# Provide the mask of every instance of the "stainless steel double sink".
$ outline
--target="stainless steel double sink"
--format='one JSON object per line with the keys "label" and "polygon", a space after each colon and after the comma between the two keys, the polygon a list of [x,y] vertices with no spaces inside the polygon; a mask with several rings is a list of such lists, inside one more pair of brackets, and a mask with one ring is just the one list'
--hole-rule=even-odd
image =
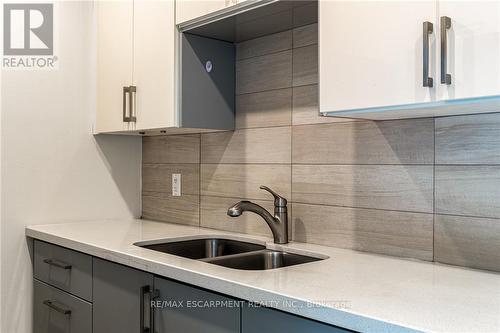
{"label": "stainless steel double sink", "polygon": [[246,270],[266,270],[302,264],[322,260],[322,258],[308,256],[276,250],[268,249],[263,245],[242,241],[220,238],[203,238],[178,241],[148,244],[142,243],[136,243],[135,245],[145,248],[186,258],[203,261],[209,263],[235,269]]}

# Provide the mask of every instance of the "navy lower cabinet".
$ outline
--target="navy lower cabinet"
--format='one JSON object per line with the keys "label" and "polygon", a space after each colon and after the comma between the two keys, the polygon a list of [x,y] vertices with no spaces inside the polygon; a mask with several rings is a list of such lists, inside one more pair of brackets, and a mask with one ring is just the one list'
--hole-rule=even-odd
{"label": "navy lower cabinet", "polygon": [[277,332],[296,333],[339,333],[352,332],[337,327],[324,324],[311,320],[265,307],[257,307],[249,305],[245,305],[242,309],[242,328],[241,333],[273,333]]}
{"label": "navy lower cabinet", "polygon": [[153,275],[148,273],[97,258],[93,258],[93,333],[127,333],[150,332],[150,317],[148,304],[150,300],[150,291],[153,287]]}
{"label": "navy lower cabinet", "polygon": [[241,303],[234,299],[221,295],[169,280],[157,277],[155,277],[154,282],[156,293],[156,300],[153,307],[155,324],[154,329],[156,333],[240,333],[240,317]]}

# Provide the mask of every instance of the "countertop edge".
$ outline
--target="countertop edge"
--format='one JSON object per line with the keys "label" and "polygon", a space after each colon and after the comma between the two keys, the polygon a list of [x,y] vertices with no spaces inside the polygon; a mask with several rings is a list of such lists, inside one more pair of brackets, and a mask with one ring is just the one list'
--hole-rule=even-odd
{"label": "countertop edge", "polygon": [[[386,332],[423,332],[419,330],[383,320],[323,305],[311,307],[306,306],[313,301],[300,299],[271,291],[250,286],[241,283],[204,274],[199,272],[120,252],[110,249],[69,239],[33,229],[27,226],[24,233],[28,237],[61,246],[93,256],[161,276],[234,297],[253,302],[269,302],[271,308],[342,328],[363,332],[367,331]],[[290,302],[297,302],[305,307],[284,307],[283,304],[290,304]]]}

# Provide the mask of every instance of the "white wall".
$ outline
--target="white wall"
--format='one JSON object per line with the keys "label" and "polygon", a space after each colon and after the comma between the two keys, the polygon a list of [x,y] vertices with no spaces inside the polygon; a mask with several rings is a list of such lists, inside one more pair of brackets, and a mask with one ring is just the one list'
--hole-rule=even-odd
{"label": "white wall", "polygon": [[141,148],[140,138],[108,136],[95,137],[91,135],[95,101],[92,2],[65,2],[58,4],[57,16],[59,40],[59,69],[52,71],[3,71],[1,78],[1,213],[1,295],[2,333],[31,333],[32,268],[23,228],[27,225],[105,218],[127,218],[140,215],[140,170]]}

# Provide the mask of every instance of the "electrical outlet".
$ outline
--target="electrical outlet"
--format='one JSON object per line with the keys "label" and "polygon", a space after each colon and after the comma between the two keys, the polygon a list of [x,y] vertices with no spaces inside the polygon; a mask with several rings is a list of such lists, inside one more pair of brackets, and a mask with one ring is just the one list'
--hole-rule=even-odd
{"label": "electrical outlet", "polygon": [[172,174],[172,196],[181,196],[181,174]]}

